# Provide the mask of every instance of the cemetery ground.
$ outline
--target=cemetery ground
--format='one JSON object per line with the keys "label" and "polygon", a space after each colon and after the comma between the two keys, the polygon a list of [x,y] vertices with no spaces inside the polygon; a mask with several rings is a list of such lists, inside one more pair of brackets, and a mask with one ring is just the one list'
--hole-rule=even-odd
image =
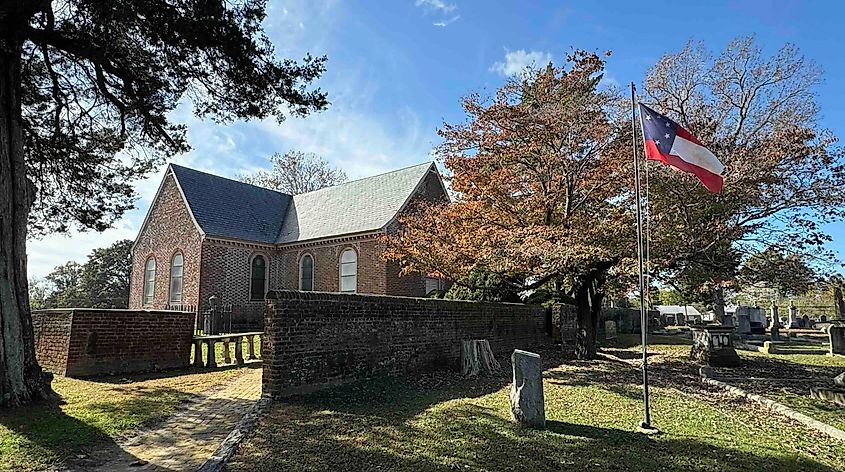
{"label": "cemetery ground", "polygon": [[[201,401],[234,380],[260,367],[261,363],[252,363],[241,367],[222,367],[210,370],[197,368],[148,374],[109,376],[82,380],[58,376],[54,377],[53,388],[62,399],[56,403],[42,403],[0,412],[0,471],[77,470],[92,468],[103,462],[118,460],[123,464],[130,464],[134,458],[124,452],[116,443],[143,428],[157,425],[186,404]],[[218,343],[217,361],[222,362],[222,346]]]}
{"label": "cemetery ground", "polygon": [[[545,363],[544,382],[547,424],[546,430],[522,430],[512,422],[508,398],[509,359],[500,359],[505,372],[496,378],[461,379],[459,375],[440,372],[399,379],[377,379],[359,382],[276,403],[229,463],[228,471],[316,470],[676,470],[845,470],[845,444],[698,381],[698,367],[688,361],[689,342],[679,337],[652,337],[650,362],[653,422],[662,433],[651,437],[634,431],[642,416],[641,373],[627,364],[607,360],[559,362],[556,350],[541,352]],[[742,353],[745,370],[786,369],[785,376],[809,367],[801,376],[824,376],[845,369],[845,359],[816,356],[775,356],[771,358]],[[618,358],[635,360],[640,356],[636,336],[622,335],[617,345],[604,349]],[[718,369],[717,375],[745,375]]]}

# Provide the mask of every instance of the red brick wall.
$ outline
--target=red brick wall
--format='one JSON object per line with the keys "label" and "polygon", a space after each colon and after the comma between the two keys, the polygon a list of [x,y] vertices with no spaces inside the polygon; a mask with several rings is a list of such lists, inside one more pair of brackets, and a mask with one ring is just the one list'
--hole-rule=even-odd
{"label": "red brick wall", "polygon": [[75,309],[40,310],[33,313],[37,350],[36,355],[42,366],[54,373],[71,377],[83,377],[107,374],[141,372],[183,367],[189,366],[195,313],[167,311]]}
{"label": "red brick wall", "polygon": [[338,292],[340,280],[340,257],[343,251],[350,247],[357,252],[357,293],[385,294],[387,290],[386,285],[386,263],[382,257],[384,249],[375,236],[339,239],[287,246],[281,249],[283,274],[278,285],[273,288],[299,290],[299,264],[302,256],[309,254],[314,258],[314,291]]}
{"label": "red brick wall", "polygon": [[193,222],[172,175],[168,175],[165,179],[157,199],[153,202],[146,224],[139,234],[132,252],[132,270],[130,280],[129,308],[141,308],[143,304],[143,297],[145,266],[148,259],[153,256],[156,261],[156,273],[153,305],[143,308],[156,309],[164,309],[169,303],[171,259],[178,250],[183,253],[183,288],[182,305],[197,305],[199,301],[199,286],[201,251],[201,236]]}
{"label": "red brick wall", "polygon": [[67,364],[71,330],[72,316],[71,311],[51,311],[33,312],[32,318],[36,349],[36,358],[40,366],[46,370],[61,375],[65,375]]}
{"label": "red brick wall", "polygon": [[399,297],[288,291],[270,293],[265,316],[265,334],[262,338],[263,374],[263,393],[276,398],[379,373],[396,374],[434,367],[458,368],[460,341],[468,339],[487,339],[498,356],[506,355],[516,348],[527,349],[552,342],[546,332],[546,316],[543,307],[517,304],[499,304]]}

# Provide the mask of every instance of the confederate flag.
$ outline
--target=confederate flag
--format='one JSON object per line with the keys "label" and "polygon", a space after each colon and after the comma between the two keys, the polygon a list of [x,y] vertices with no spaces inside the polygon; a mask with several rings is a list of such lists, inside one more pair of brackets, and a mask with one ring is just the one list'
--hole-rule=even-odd
{"label": "confederate flag", "polygon": [[647,159],[656,160],[682,171],[694,174],[710,192],[718,193],[722,191],[724,166],[713,153],[703,146],[701,142],[688,131],[670,119],[658,113],[644,105],[640,103],[641,118]]}

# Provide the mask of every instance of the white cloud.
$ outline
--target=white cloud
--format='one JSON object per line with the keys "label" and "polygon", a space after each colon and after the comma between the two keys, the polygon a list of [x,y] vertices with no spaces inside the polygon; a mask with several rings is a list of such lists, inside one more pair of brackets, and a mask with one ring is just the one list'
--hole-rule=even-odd
{"label": "white cloud", "polygon": [[497,62],[492,65],[490,70],[501,74],[505,76],[513,76],[524,72],[527,67],[541,67],[552,61],[552,56],[549,52],[535,51],[526,51],[523,49],[512,51],[506,51],[504,62]]}
{"label": "white cloud", "polygon": [[449,4],[441,0],[416,0],[415,5],[419,7],[421,6],[428,9],[439,11],[443,13],[449,13],[453,11],[458,7],[454,4]]}
{"label": "white cloud", "polygon": [[433,23],[434,26],[443,27],[444,27],[460,19],[460,15],[456,15],[448,19],[443,20],[436,22]]}

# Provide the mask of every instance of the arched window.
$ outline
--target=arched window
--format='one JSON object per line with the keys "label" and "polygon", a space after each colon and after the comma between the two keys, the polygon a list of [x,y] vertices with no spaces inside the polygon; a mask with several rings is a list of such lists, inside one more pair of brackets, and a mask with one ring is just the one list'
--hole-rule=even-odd
{"label": "arched window", "polygon": [[183,278],[183,256],[181,252],[176,252],[173,257],[171,262],[170,281],[170,294],[169,301],[171,305],[182,304]]}
{"label": "arched window", "polygon": [[156,269],[156,260],[151,256],[147,261],[145,267],[143,301],[143,306],[152,306],[154,299],[154,292]]}
{"label": "arched window", "polygon": [[251,267],[250,300],[264,300],[266,292],[267,272],[267,266],[266,259],[261,255],[256,255],[252,261]]}
{"label": "arched window", "polygon": [[300,290],[305,291],[310,291],[314,290],[313,281],[313,277],[314,261],[311,255],[305,254],[300,261]]}
{"label": "arched window", "polygon": [[340,272],[340,292],[357,292],[357,253],[352,249],[350,248],[343,251],[341,255]]}

